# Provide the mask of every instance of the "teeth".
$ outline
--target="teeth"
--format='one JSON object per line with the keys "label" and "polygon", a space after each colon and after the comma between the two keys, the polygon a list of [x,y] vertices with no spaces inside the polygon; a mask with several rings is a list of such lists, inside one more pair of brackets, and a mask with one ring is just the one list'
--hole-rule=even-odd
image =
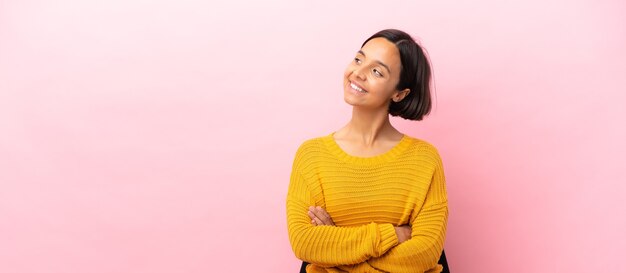
{"label": "teeth", "polygon": [[365,93],[365,91],[364,91],[360,88],[354,84],[352,83],[350,83],[351,88],[353,88],[353,89],[363,93]]}

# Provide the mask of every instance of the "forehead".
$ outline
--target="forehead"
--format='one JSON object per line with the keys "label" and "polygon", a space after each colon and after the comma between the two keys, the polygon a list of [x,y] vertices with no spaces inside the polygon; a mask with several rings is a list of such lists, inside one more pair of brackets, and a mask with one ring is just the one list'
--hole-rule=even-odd
{"label": "forehead", "polygon": [[395,44],[382,37],[378,37],[370,40],[360,49],[365,53],[367,59],[376,60],[380,61],[384,63],[389,66],[393,70],[398,71],[398,68],[400,68],[401,64],[399,52]]}

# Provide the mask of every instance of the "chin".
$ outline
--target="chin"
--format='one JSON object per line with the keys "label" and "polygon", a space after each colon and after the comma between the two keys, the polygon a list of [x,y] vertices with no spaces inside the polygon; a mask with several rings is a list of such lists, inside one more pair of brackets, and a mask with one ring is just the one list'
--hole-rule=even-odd
{"label": "chin", "polygon": [[360,106],[361,104],[354,99],[350,94],[344,94],[344,101],[348,104],[352,106]]}
{"label": "chin", "polygon": [[350,98],[350,95],[345,93],[345,92],[344,90],[344,94],[343,98],[346,103],[350,105],[354,105],[353,99]]}

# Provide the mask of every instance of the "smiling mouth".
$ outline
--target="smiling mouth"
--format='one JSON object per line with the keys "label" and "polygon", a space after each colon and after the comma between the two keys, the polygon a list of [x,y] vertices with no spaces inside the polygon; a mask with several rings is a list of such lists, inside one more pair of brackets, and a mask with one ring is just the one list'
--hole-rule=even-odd
{"label": "smiling mouth", "polygon": [[352,89],[362,93],[366,93],[368,91],[366,91],[355,84],[351,82],[350,81],[350,86]]}

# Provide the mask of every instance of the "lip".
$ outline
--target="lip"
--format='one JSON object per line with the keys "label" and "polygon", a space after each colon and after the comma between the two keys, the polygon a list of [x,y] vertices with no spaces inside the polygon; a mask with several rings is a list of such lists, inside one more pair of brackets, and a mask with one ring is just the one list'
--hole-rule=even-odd
{"label": "lip", "polygon": [[369,92],[359,84],[351,80],[349,80],[349,89],[350,87],[351,89],[350,84],[354,84],[355,85],[361,89],[366,92]]}

